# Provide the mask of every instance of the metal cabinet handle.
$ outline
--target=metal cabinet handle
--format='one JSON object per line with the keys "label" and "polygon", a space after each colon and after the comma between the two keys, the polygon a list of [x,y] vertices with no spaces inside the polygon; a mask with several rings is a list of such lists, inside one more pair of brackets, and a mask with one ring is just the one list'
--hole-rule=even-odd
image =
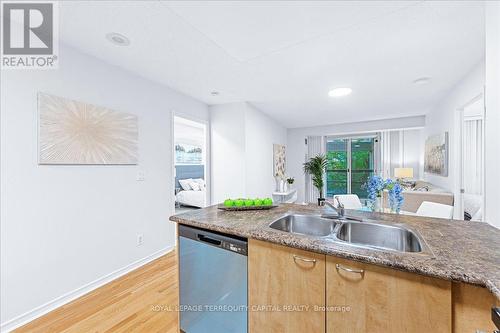
{"label": "metal cabinet handle", "polygon": [[335,266],[337,271],[342,270],[346,271],[347,272],[360,274],[363,278],[365,271],[362,269],[355,269],[343,266],[339,264],[336,264]]}
{"label": "metal cabinet handle", "polygon": [[295,263],[298,260],[308,263],[312,263],[314,265],[316,263],[316,259],[311,259],[300,257],[296,255],[293,255],[293,259]]}

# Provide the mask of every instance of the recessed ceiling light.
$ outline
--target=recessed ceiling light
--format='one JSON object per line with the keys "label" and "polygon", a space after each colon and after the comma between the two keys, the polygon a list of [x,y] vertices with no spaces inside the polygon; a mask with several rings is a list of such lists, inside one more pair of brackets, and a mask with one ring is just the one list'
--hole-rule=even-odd
{"label": "recessed ceiling light", "polygon": [[219,94],[219,92],[217,91],[212,91],[210,94],[213,96],[218,96]]}
{"label": "recessed ceiling light", "polygon": [[329,91],[329,96],[332,97],[341,97],[349,95],[352,93],[352,89],[348,87],[338,87],[340,88],[335,88]]}
{"label": "recessed ceiling light", "polygon": [[127,46],[131,43],[130,42],[129,38],[121,34],[112,32],[114,33],[110,33],[106,34],[106,39],[112,43],[119,46]]}
{"label": "recessed ceiling light", "polygon": [[430,77],[423,77],[419,78],[413,81],[414,84],[419,85],[423,85],[428,83],[432,80],[431,79]]}

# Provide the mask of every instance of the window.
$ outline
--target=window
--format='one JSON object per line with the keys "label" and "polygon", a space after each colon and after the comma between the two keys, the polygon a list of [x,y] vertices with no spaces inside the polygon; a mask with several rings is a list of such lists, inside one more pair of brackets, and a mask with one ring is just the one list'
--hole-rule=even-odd
{"label": "window", "polygon": [[174,148],[175,160],[175,165],[204,165],[205,154],[204,150],[205,146],[205,129],[203,124],[178,117],[174,117],[174,140],[175,144]]}
{"label": "window", "polygon": [[369,177],[373,175],[375,170],[374,161],[374,155],[375,137],[348,137],[346,138],[328,138],[326,145],[327,158],[329,162],[327,168],[327,183],[326,181],[327,188],[326,192],[328,197],[332,197],[337,194],[345,194],[349,193],[356,194],[361,198],[367,198],[367,191],[364,185],[367,181]]}
{"label": "window", "polygon": [[194,164],[198,165],[203,164],[202,159],[202,153],[203,151],[201,146],[196,145],[192,145],[181,143],[175,143],[175,164]]}

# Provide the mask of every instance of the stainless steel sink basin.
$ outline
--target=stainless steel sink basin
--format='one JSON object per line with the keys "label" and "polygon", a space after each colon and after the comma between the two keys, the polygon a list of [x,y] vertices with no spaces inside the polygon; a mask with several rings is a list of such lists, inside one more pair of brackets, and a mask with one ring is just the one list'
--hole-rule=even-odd
{"label": "stainless steel sink basin", "polygon": [[422,246],[417,236],[411,231],[403,228],[363,222],[359,223],[355,222],[344,222],[337,231],[336,236],[339,240],[354,244],[355,244],[393,250],[403,252],[422,252]]}
{"label": "stainless steel sink basin", "polygon": [[273,222],[268,226],[271,228],[287,232],[301,234],[306,235],[323,237],[332,234],[334,229],[335,225],[334,221],[315,215],[305,215],[291,214],[283,217]]}
{"label": "stainless steel sink basin", "polygon": [[404,252],[423,252],[423,246],[416,234],[410,230],[402,227],[385,225],[369,222],[354,222],[343,219],[341,220],[321,217],[320,215],[310,215],[290,214],[280,218],[269,225],[270,228],[286,232],[317,237],[324,237],[334,242],[347,243],[357,246],[368,248],[374,248]]}

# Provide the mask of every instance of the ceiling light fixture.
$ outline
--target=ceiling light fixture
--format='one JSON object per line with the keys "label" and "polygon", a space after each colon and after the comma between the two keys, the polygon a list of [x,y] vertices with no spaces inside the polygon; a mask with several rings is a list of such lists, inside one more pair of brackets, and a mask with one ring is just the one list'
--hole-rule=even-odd
{"label": "ceiling light fixture", "polygon": [[213,96],[218,96],[219,94],[219,92],[217,91],[212,91],[210,94]]}
{"label": "ceiling light fixture", "polygon": [[422,78],[418,78],[413,81],[414,84],[419,85],[423,85],[428,83],[432,80],[431,79],[430,77],[420,77]]}
{"label": "ceiling light fixture", "polygon": [[114,33],[110,33],[106,34],[106,39],[112,43],[119,46],[126,46],[130,45],[130,41],[129,38],[121,34],[112,32]]}
{"label": "ceiling light fixture", "polygon": [[335,88],[329,91],[329,93],[328,93],[330,97],[334,97],[334,98],[346,96],[351,94],[352,93],[352,89],[348,87],[338,87],[340,88]]}

